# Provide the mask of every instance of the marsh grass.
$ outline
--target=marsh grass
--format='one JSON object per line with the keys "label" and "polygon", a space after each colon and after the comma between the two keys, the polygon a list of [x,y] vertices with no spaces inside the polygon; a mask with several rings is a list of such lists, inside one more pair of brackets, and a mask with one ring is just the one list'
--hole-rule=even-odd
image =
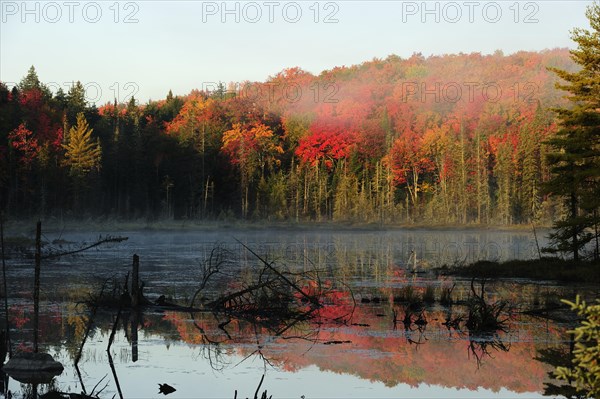
{"label": "marsh grass", "polygon": [[441,286],[440,289],[440,303],[445,306],[450,306],[453,302],[452,295],[452,291],[453,291],[456,285],[454,283],[451,287],[445,286]]}
{"label": "marsh grass", "polygon": [[435,289],[433,285],[427,285],[425,288],[424,293],[423,291],[422,299],[424,303],[430,304],[435,302]]}
{"label": "marsh grass", "polygon": [[414,303],[419,301],[418,295],[415,289],[412,285],[408,285],[401,288],[398,292],[394,297],[394,302],[399,303],[404,303],[402,302],[410,303]]}

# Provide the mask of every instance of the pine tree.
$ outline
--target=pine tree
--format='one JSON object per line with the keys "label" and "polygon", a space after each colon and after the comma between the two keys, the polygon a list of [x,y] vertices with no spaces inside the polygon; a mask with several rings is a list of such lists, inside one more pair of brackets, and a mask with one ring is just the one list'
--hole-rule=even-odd
{"label": "pine tree", "polygon": [[69,124],[75,124],[77,116],[80,112],[85,112],[87,104],[85,97],[85,87],[78,81],[72,84],[66,96],[67,116]]}
{"label": "pine tree", "polygon": [[99,140],[94,141],[91,136],[93,129],[90,128],[83,114],[79,113],[77,116],[77,122],[75,126],[71,127],[67,139],[67,143],[63,145],[65,151],[65,157],[64,164],[69,167],[71,174],[75,176],[83,176],[94,169],[98,169],[100,165],[101,155],[101,148]]}
{"label": "pine tree", "polygon": [[572,308],[582,320],[579,325],[573,330],[569,332],[573,334],[575,343],[573,353],[572,366],[568,367],[557,367],[556,374],[558,378],[569,382],[581,395],[580,397],[598,398],[600,394],[600,364],[598,360],[600,356],[600,300],[596,300],[596,304],[588,304],[577,295],[575,302],[562,300]]}
{"label": "pine tree", "polygon": [[575,260],[579,260],[581,250],[595,236],[589,232],[589,228],[598,225],[598,212],[600,192],[598,182],[600,174],[600,4],[594,3],[585,11],[592,30],[576,28],[572,32],[572,39],[578,44],[578,48],[570,51],[572,60],[582,68],[574,73],[554,68],[550,69],[566,82],[560,83],[556,87],[570,93],[569,99],[572,103],[571,107],[556,110],[560,123],[560,129],[548,142],[554,150],[547,156],[552,176],[546,185],[547,192],[564,200],[566,211],[565,216],[554,223],[554,232],[549,236],[554,246],[549,252],[570,252]]}
{"label": "pine tree", "polygon": [[22,91],[26,91],[34,89],[40,89],[41,91],[42,86],[34,66],[31,66],[28,71],[27,76],[23,77],[19,84],[19,89]]}
{"label": "pine tree", "polygon": [[46,85],[42,84],[33,65],[28,70],[27,76],[23,77],[18,85],[18,90],[21,92],[27,92],[35,90],[39,90],[42,95],[45,99],[51,99],[52,95],[49,89]]}

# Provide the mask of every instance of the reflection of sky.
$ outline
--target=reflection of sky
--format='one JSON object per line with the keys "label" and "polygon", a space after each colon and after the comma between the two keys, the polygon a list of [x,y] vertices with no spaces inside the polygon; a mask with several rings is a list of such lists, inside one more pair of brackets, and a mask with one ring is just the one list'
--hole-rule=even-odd
{"label": "reflection of sky", "polygon": [[[236,355],[225,355],[224,362],[230,365],[223,372],[213,370],[207,360],[200,355],[198,347],[172,342],[168,346],[151,338],[139,341],[139,360],[135,363],[131,362],[129,347],[123,336],[117,336],[111,351],[121,389],[125,398],[147,398],[158,397],[158,383],[167,383],[177,389],[169,398],[232,398],[236,388],[240,397],[251,397],[255,391],[264,369],[262,360],[251,358],[241,363],[244,357]],[[369,381],[350,375],[319,370],[317,366],[312,365],[293,372],[284,372],[268,369],[261,391],[266,390],[275,398],[300,398],[303,394],[307,399],[314,398],[542,398],[538,393],[517,393],[503,389],[496,392],[486,389],[473,390],[448,388],[432,385],[422,384],[415,388],[403,383],[393,387],[386,387],[383,383]],[[103,393],[102,397],[110,397],[117,392],[105,351],[108,333],[89,341],[86,345],[80,367],[88,393],[99,380],[107,376],[101,387],[108,381],[108,386]],[[59,389],[78,392],[81,388],[74,368],[64,351],[54,356],[65,365],[65,370],[57,380]],[[20,385],[11,380],[9,387],[13,392],[18,391]]]}

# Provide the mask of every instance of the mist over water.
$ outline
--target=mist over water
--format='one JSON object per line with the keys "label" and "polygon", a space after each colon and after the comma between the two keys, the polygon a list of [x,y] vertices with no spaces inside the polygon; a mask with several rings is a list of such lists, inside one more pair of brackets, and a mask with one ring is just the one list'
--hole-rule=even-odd
{"label": "mist over water", "polygon": [[[133,313],[123,313],[111,352],[124,397],[155,397],[158,383],[169,383],[178,390],[172,397],[232,397],[235,389],[242,395],[251,396],[266,369],[264,387],[276,397],[422,397],[456,395],[463,397],[541,397],[545,375],[551,367],[534,359],[538,349],[563,345],[567,325],[523,316],[512,319],[508,332],[500,332],[492,341],[509,350],[483,346],[464,330],[448,328],[441,323],[450,316],[464,314],[464,305],[445,307],[436,302],[422,308],[429,324],[424,327],[395,328],[391,319],[409,308],[391,301],[408,286],[420,295],[430,286],[437,292],[454,284],[453,296],[459,302],[469,297],[468,279],[435,276],[431,269],[444,265],[455,265],[481,260],[529,259],[537,257],[537,246],[531,232],[479,230],[357,229],[230,228],[224,229],[140,230],[94,233],[78,231],[47,231],[43,239],[56,250],[69,248],[108,234],[128,237],[127,241],[101,247],[76,255],[42,263],[42,346],[64,364],[66,369],[54,382],[62,390],[78,391],[82,382],[90,388],[108,374],[106,394],[110,396],[118,392],[108,364],[106,345],[117,312],[104,311],[95,316],[93,332],[85,346],[79,367],[84,371],[80,381],[72,362],[89,316],[85,308],[72,304],[74,295],[97,292],[104,280],[122,281],[131,268],[132,254],[140,255],[140,274],[146,297],[153,302],[162,294],[173,301],[187,305],[199,284],[202,263],[216,246],[225,249],[234,278],[242,282],[247,271],[257,267],[258,261],[249,249],[266,261],[292,272],[318,270],[324,280],[341,282],[351,290],[356,303],[351,322],[327,324],[304,323],[301,328],[305,337],[278,338],[238,321],[221,328],[222,319],[210,315],[163,311],[145,311],[136,319]],[[31,313],[32,259],[13,257],[8,264],[10,306],[22,326],[14,335],[14,342],[20,348],[27,349]],[[570,290],[549,282],[506,281],[489,283],[486,289],[491,299],[505,298],[520,306],[543,293],[570,294]],[[8,386],[18,396],[27,389],[11,379]],[[539,246],[547,245],[541,233]],[[507,378],[496,379],[498,372]]]}

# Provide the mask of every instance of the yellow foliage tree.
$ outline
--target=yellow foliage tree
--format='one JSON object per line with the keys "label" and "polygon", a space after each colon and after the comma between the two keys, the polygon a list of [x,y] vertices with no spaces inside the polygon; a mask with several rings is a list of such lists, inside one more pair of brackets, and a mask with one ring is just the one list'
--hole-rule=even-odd
{"label": "yellow foliage tree", "polygon": [[223,143],[222,150],[229,157],[231,164],[235,166],[239,169],[241,176],[241,180],[242,196],[241,200],[243,217],[248,216],[248,199],[250,182],[257,176],[262,180],[264,180],[266,169],[271,169],[281,163],[277,157],[283,153],[283,149],[280,142],[280,138],[266,125],[259,123],[249,126],[244,126],[239,123],[235,123],[231,129],[223,133]]}
{"label": "yellow foliage tree", "polygon": [[66,144],[61,145],[65,150],[65,158],[63,164],[70,169],[71,174],[81,176],[86,174],[95,169],[99,169],[102,153],[99,139],[93,140],[91,136],[93,129],[91,129],[82,112],[77,115],[77,121],[76,125],[70,128]]}

